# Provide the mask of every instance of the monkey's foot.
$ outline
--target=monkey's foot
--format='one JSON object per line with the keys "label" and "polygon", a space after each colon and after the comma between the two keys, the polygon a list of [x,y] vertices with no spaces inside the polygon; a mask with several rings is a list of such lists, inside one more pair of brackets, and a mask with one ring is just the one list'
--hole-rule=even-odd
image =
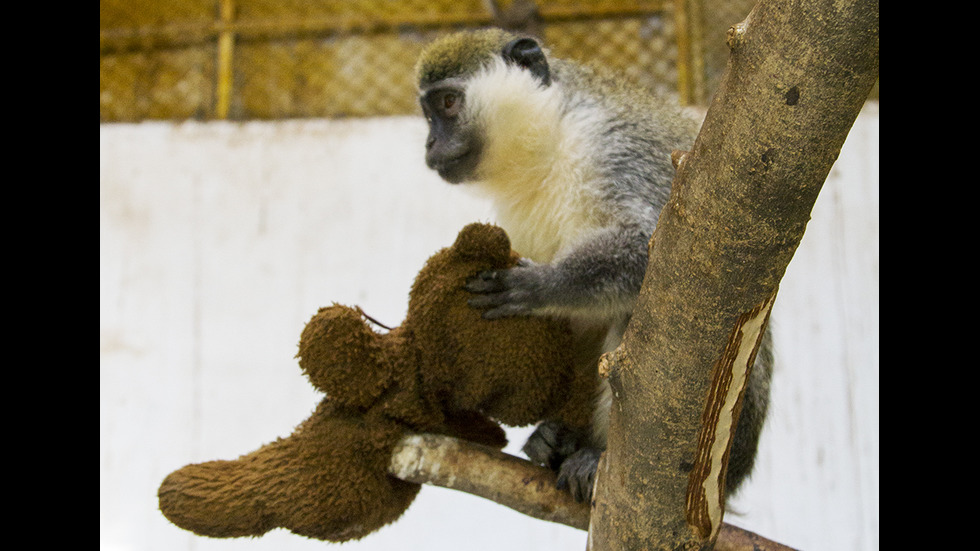
{"label": "monkey's foot", "polygon": [[582,448],[570,456],[561,464],[557,484],[558,489],[567,489],[578,503],[591,499],[596,471],[602,450],[597,448]]}
{"label": "monkey's foot", "polygon": [[546,421],[540,423],[524,445],[522,450],[532,462],[558,471],[565,460],[579,449],[581,436],[578,432],[568,428],[558,422]]}

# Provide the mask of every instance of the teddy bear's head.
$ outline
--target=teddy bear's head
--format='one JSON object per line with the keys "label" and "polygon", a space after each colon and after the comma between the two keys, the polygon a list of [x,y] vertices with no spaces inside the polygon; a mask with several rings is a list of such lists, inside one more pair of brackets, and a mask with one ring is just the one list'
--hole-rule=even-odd
{"label": "teddy bear's head", "polygon": [[[402,325],[386,333],[376,332],[358,309],[337,305],[322,309],[306,326],[300,344],[300,365],[314,385],[343,406],[364,410],[372,408],[383,394],[389,414],[417,424],[421,418],[432,419],[432,409],[445,413],[479,412],[507,425],[520,426],[538,421],[566,397],[572,374],[572,339],[565,323],[554,320],[520,317],[489,321],[481,318],[481,312],[467,304],[472,295],[464,289],[467,280],[486,270],[514,267],[520,257],[512,251],[509,238],[500,227],[484,224],[469,224],[458,235],[455,243],[432,256],[417,276],[410,293],[408,313]],[[400,402],[402,411],[391,402]]]}
{"label": "teddy bear's head", "polygon": [[453,245],[431,257],[416,279],[411,291],[408,315],[403,326],[410,328],[419,356],[419,371],[426,391],[443,409],[481,412],[507,425],[520,426],[541,420],[555,405],[556,400],[565,400],[572,375],[572,336],[565,323],[542,318],[517,317],[493,320],[483,320],[480,311],[468,305],[471,294],[464,289],[465,282],[485,270],[509,268],[517,264],[519,257],[512,249],[508,236],[500,227],[484,224],[470,224],[461,231]]}

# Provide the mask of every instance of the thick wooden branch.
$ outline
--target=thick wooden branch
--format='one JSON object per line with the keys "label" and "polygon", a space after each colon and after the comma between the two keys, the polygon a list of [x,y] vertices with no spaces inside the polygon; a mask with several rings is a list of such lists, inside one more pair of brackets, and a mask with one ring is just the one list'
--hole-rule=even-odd
{"label": "thick wooden branch", "polygon": [[662,213],[651,246],[650,261],[640,299],[622,346],[603,363],[614,393],[607,450],[600,463],[591,521],[590,546],[594,549],[703,549],[723,533],[724,487],[728,451],[752,357],[764,331],[779,282],[800,241],[818,193],[878,74],[878,3],[874,0],[765,0],[728,35],[732,52],[727,71],[691,153],[676,157],[678,168],[670,200]]}
{"label": "thick wooden branch", "polygon": [[[555,475],[552,471],[489,447],[440,435],[424,434],[411,434],[404,437],[394,450],[388,473],[403,480],[458,490],[491,500],[532,517],[586,530],[589,524],[589,505],[573,501],[568,492],[555,489]],[[792,551],[791,549],[734,526],[723,525],[715,551]]]}

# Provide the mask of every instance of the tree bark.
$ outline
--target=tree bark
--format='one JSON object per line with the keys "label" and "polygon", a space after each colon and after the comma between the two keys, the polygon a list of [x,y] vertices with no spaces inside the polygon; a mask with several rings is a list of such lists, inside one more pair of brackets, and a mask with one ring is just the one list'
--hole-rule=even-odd
{"label": "tree bark", "polygon": [[[486,446],[441,435],[425,434],[409,434],[404,437],[394,449],[388,471],[392,475],[403,480],[458,490],[491,500],[532,517],[562,524],[583,530],[588,530],[590,510],[588,504],[575,502],[568,492],[555,489],[556,474],[552,471]],[[730,525],[723,525],[715,551],[793,551],[788,547],[768,540],[758,535]]]}
{"label": "tree bark", "polygon": [[591,549],[703,549],[714,544],[723,525],[725,471],[730,440],[738,419],[741,396],[780,281],[804,233],[812,207],[850,129],[878,75],[878,2],[874,0],[764,0],[728,36],[731,54],[727,71],[691,153],[680,156],[671,196],[653,237],[647,276],[629,328],[621,346],[605,360],[603,368],[614,391],[608,447],[600,463],[591,519],[590,544]]}

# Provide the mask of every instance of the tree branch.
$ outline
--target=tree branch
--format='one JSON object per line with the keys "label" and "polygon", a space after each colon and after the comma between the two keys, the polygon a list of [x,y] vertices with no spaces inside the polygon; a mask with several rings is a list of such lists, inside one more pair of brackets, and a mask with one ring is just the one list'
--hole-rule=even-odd
{"label": "tree branch", "polygon": [[[425,434],[408,434],[395,447],[388,473],[402,480],[458,490],[491,500],[532,517],[562,524],[587,531],[589,524],[589,508],[587,504],[575,502],[567,491],[560,491],[555,488],[556,475],[550,470],[486,446],[441,435]],[[787,547],[731,525],[723,525],[715,551],[793,551]]]}
{"label": "tree branch", "polygon": [[536,466],[527,461],[486,446],[445,436],[429,434],[411,434],[404,437],[394,449],[388,473],[405,481],[427,484],[458,490],[483,497],[533,517],[563,524],[584,530],[588,528],[589,509],[585,504],[576,503],[568,493],[555,490],[556,476],[551,470]]}

